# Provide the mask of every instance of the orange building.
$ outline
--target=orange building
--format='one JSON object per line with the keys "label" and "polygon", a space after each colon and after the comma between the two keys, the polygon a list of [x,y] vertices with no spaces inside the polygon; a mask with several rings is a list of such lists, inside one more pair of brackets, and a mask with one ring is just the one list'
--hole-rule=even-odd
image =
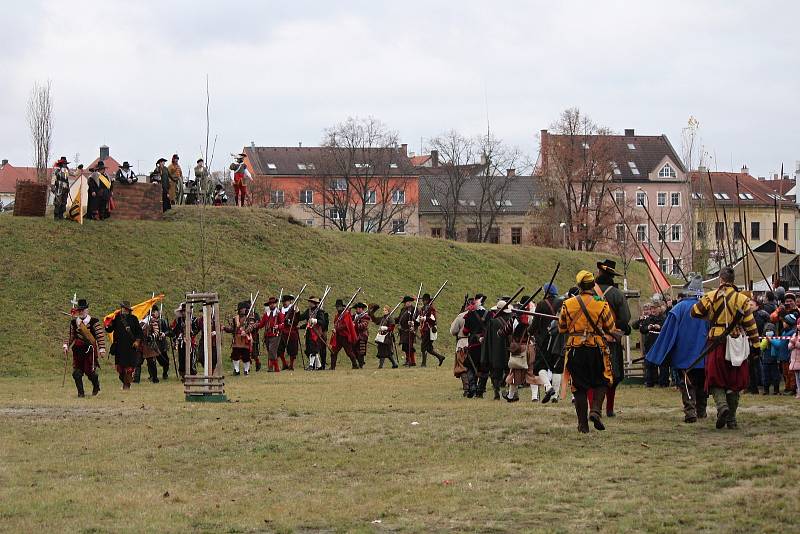
{"label": "orange building", "polygon": [[253,205],[285,209],[293,216],[307,225],[346,231],[388,233],[402,235],[416,235],[419,231],[418,201],[419,193],[419,174],[408,158],[406,144],[398,148],[372,148],[356,149],[321,147],[244,147],[245,161],[253,177],[250,193]]}

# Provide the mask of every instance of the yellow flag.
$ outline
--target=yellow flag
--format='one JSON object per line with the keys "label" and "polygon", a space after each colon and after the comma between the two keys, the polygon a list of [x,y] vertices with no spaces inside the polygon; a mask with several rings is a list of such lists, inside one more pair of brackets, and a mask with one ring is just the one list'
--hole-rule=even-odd
{"label": "yellow flag", "polygon": [[[163,294],[159,294],[150,299],[133,306],[131,312],[141,322],[149,313],[153,306],[163,300],[164,296]],[[105,324],[113,319],[120,312],[119,308],[104,317],[102,322]],[[107,334],[107,343],[109,347],[113,341],[113,334]]]}

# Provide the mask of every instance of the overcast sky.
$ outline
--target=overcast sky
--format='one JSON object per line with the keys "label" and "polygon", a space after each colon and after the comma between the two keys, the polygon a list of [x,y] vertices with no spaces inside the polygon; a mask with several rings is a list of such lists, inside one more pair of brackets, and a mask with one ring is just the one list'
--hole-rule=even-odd
{"label": "overcast sky", "polygon": [[423,1],[180,1],[0,0],[3,10],[0,43],[0,156],[17,165],[32,165],[32,152],[25,117],[26,102],[33,82],[51,80],[55,99],[54,155],[90,162],[104,142],[118,161],[128,160],[141,172],[150,171],[157,157],[179,151],[184,164],[195,161],[205,138],[205,74],[210,77],[212,134],[218,136],[216,168],[227,162],[227,155],[247,144],[289,146],[319,144],[323,129],[350,116],[376,116],[396,131],[418,153],[421,141],[452,128],[473,136],[486,130],[487,112],[494,133],[533,156],[538,150],[538,131],[549,126],[564,108],[577,106],[597,122],[621,133],[626,127],[642,134],[666,134],[680,153],[681,133],[691,114],[698,119],[703,143],[720,170],[738,169],[746,162],[754,175],[764,175],[785,163],[788,172],[800,158],[800,45],[798,41],[799,2],[675,1],[535,2]]}

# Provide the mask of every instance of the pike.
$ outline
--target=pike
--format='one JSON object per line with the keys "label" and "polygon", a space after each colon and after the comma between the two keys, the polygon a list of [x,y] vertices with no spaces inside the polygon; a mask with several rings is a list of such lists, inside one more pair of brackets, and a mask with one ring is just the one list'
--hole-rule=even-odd
{"label": "pike", "polygon": [[497,312],[498,314],[510,306],[513,301],[519,296],[524,289],[524,286],[520,286],[520,287],[516,292],[506,303],[506,304],[503,309],[498,309]]}

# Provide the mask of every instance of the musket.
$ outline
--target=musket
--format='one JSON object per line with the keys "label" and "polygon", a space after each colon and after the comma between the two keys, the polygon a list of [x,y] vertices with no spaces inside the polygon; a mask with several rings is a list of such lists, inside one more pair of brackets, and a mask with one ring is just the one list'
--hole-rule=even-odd
{"label": "musket", "polygon": [[558,316],[531,311],[523,309],[517,308],[511,308],[512,312],[524,315],[533,316],[537,316],[544,317],[557,320]]}
{"label": "musket", "polygon": [[410,323],[413,323],[409,325],[408,342],[408,347],[409,355],[413,354],[413,337],[415,334],[416,329],[415,324],[417,313],[418,305],[423,285],[420,283],[417,297],[415,301],[414,311],[410,318]]}
{"label": "musket", "polygon": [[430,307],[439,295],[449,281],[445,280],[444,282],[437,291],[423,310],[423,315],[425,315],[424,310],[430,308]]}
{"label": "musket", "polygon": [[524,286],[521,286],[517,291],[506,303],[506,304],[503,309],[498,309],[497,312],[498,314],[504,310],[504,309],[509,307],[514,300],[515,299],[519,296],[524,289]]}
{"label": "musket", "polygon": [[[322,307],[326,298],[332,290],[332,286],[327,286],[321,298],[319,303],[315,309],[313,317],[309,315],[309,322],[312,318],[316,319],[319,311]],[[310,328],[308,321],[306,324],[306,329],[311,328],[317,336],[321,340],[327,343],[324,337],[324,333],[318,323],[313,325]]]}
{"label": "musket", "polygon": [[334,322],[334,329],[338,325],[340,321],[343,317],[345,312],[349,310],[351,305],[354,301],[357,295],[361,292],[362,288],[359,286],[348,302],[345,306],[343,311],[338,314]]}
{"label": "musket", "polygon": [[402,299],[401,301],[397,303],[393,309],[391,310],[389,314],[384,316],[379,326],[385,326],[386,321],[387,319],[392,317],[395,312],[399,307],[402,303]]}
{"label": "musket", "polygon": [[[521,305],[521,309],[525,309],[530,302],[533,301],[536,296],[543,290],[544,286],[541,286],[537,291],[524,302]],[[560,268],[560,262],[558,262],[549,282],[548,287],[552,286],[555,278]]]}
{"label": "musket", "polygon": [[[291,330],[296,326],[298,313],[297,303],[305,290],[308,284],[304,284],[295,299],[289,311],[293,311],[294,312],[290,321],[289,330],[289,339],[287,339],[287,345],[290,340],[291,334]],[[281,342],[284,336],[283,331],[279,337],[278,345]]]}

